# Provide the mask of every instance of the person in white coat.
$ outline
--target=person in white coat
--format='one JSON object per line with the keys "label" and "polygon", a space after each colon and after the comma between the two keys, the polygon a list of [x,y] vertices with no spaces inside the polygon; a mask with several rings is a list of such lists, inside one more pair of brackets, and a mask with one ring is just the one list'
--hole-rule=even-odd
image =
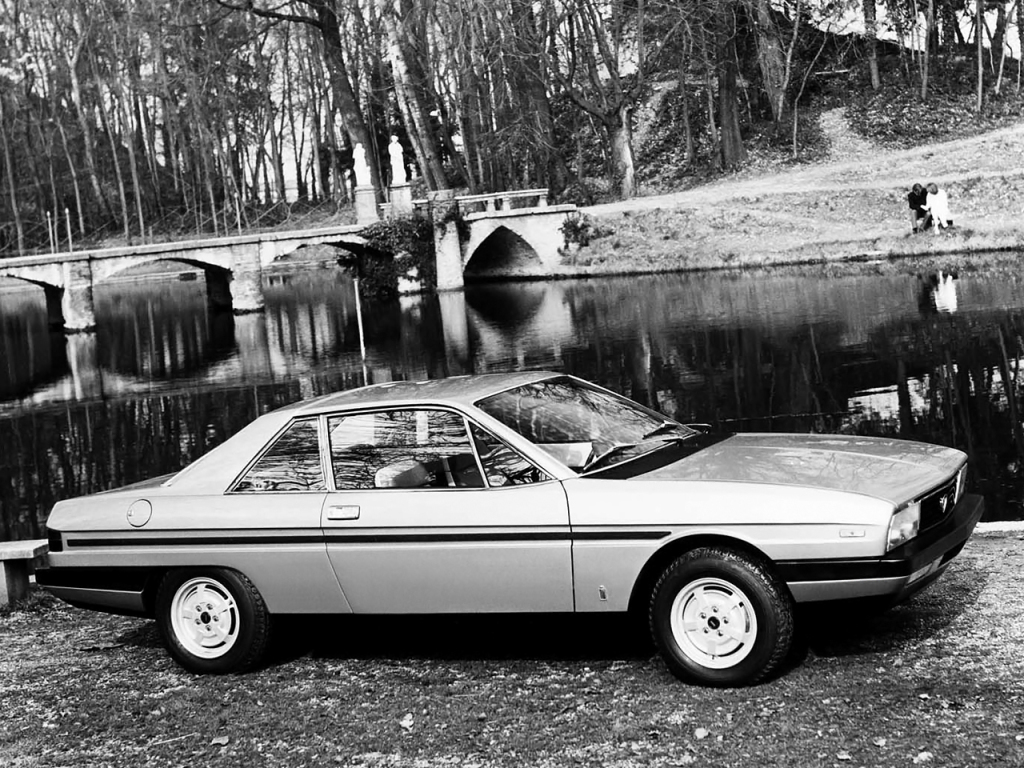
{"label": "person in white coat", "polygon": [[951,227],[953,222],[949,207],[947,194],[944,190],[940,190],[935,183],[930,183],[926,186],[928,192],[924,209],[931,214],[934,229]]}

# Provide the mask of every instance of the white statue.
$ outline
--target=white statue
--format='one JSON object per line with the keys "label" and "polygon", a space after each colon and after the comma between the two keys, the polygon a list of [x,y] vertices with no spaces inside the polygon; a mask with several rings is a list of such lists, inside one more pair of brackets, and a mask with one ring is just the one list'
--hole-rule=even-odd
{"label": "white statue", "polygon": [[371,182],[369,168],[366,161],[365,149],[361,143],[356,143],[353,149],[353,171],[356,186],[369,185]]}
{"label": "white statue", "polygon": [[402,185],[407,183],[407,179],[404,161],[404,155],[402,147],[397,136],[392,135],[388,149],[390,157],[391,171],[392,176],[391,185]]}

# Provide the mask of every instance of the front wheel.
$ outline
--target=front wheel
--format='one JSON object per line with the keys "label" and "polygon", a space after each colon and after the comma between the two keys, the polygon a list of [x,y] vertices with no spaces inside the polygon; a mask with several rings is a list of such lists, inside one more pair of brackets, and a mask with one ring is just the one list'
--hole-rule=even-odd
{"label": "front wheel", "polygon": [[156,601],[157,622],[170,655],[191,672],[219,674],[244,671],[258,664],[265,652],[269,641],[270,618],[262,597],[249,579],[236,571],[220,568],[200,569],[180,569],[169,572],[160,584]]}
{"label": "front wheel", "polygon": [[657,581],[651,597],[649,617],[653,639],[670,670],[682,680],[713,686],[735,686],[753,684],[771,674],[786,658],[793,640],[794,614],[793,602],[786,588],[774,577],[766,563],[728,548],[703,547],[689,551],[672,562]]}

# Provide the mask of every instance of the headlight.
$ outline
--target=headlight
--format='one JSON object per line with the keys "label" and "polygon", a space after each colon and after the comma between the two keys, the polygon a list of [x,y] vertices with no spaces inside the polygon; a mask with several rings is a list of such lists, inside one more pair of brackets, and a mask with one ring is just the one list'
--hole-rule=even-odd
{"label": "headlight", "polygon": [[920,523],[920,503],[915,503],[894,514],[890,522],[887,541],[887,552],[903,544],[915,537],[919,533]]}
{"label": "headlight", "polygon": [[966,464],[959,470],[957,477],[957,484],[954,502],[959,501],[965,491],[967,478],[967,467]]}

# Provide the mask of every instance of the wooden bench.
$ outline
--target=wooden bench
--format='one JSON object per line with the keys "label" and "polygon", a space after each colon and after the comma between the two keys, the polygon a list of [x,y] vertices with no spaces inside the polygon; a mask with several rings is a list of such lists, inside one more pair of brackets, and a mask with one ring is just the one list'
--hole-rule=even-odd
{"label": "wooden bench", "polygon": [[4,607],[27,596],[30,576],[34,559],[48,551],[48,547],[46,539],[0,542],[0,607]]}

